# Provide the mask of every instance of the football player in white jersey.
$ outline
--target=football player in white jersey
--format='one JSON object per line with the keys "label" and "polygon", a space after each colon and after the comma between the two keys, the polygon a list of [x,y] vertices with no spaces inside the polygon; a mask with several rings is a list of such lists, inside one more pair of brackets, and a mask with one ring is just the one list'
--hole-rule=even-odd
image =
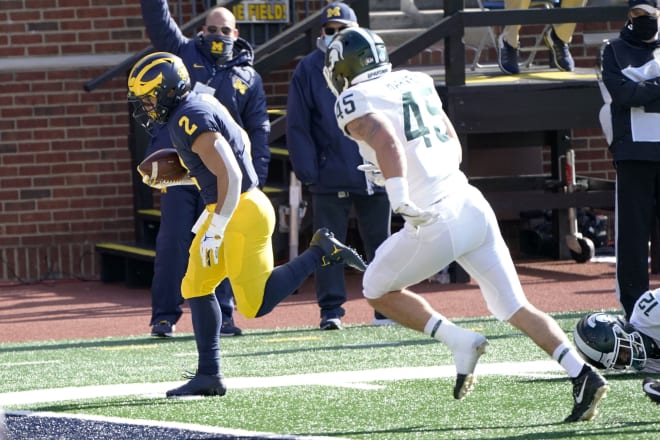
{"label": "football player in white jersey", "polygon": [[385,186],[393,210],[405,219],[404,228],[391,236],[379,247],[363,278],[363,294],[374,308],[391,319],[412,329],[425,333],[446,344],[453,352],[457,374],[453,397],[460,399],[469,392],[473,384],[475,367],[488,342],[483,335],[457,327],[407,287],[426,279],[453,261],[457,262],[478,282],[488,307],[495,317],[508,322],[525,333],[564,368],[573,380],[573,410],[565,420],[569,422],[592,419],[600,402],[610,387],[599,373],[586,364],[555,320],[529,303],[525,296],[511,257],[500,231],[494,212],[479,190],[470,185],[460,169],[461,147],[457,134],[443,109],[432,78],[424,73],[403,70],[392,72],[386,48],[380,36],[365,28],[349,28],[340,32],[329,45],[325,61],[324,74],[329,86],[337,96],[335,111],[338,123],[346,135],[356,140],[363,158],[374,165],[364,170],[370,178]]}
{"label": "football player in white jersey", "polygon": [[[589,363],[600,369],[614,369],[618,370],[631,369],[641,372],[660,373],[660,289],[644,292],[634,305],[629,322],[622,316],[599,312],[590,313],[586,315],[578,322],[574,331],[574,338],[577,349]],[[644,393],[655,402],[660,404],[660,382],[647,377],[642,386]]]}

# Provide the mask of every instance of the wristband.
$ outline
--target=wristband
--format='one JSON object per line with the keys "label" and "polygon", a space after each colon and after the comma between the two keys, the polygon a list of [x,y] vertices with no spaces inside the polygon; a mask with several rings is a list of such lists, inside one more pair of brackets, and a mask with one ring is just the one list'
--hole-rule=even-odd
{"label": "wristband", "polygon": [[385,184],[386,191],[391,205],[393,209],[395,209],[403,204],[408,202],[409,198],[409,193],[408,184],[407,180],[403,177],[394,177],[386,179]]}
{"label": "wristband", "polygon": [[207,234],[214,236],[222,237],[230,218],[213,212],[211,221],[207,230]]}

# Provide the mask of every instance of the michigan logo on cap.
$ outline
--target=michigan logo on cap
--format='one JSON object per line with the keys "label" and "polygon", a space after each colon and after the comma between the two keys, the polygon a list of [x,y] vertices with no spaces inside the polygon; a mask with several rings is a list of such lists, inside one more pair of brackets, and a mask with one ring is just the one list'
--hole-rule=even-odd
{"label": "michigan logo on cap", "polygon": [[332,8],[328,8],[326,11],[326,17],[327,19],[336,18],[341,18],[342,16],[342,12],[340,7],[338,6]]}

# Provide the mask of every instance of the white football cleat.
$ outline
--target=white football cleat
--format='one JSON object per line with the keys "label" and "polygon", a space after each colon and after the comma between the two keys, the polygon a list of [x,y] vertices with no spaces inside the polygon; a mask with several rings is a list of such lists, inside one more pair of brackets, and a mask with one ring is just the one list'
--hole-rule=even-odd
{"label": "white football cleat", "polygon": [[480,357],[485,353],[488,342],[486,337],[476,332],[472,332],[472,343],[464,345],[469,349],[453,351],[457,374],[454,390],[454,398],[459,400],[462,399],[472,391],[476,382],[476,377],[474,373],[475,368]]}

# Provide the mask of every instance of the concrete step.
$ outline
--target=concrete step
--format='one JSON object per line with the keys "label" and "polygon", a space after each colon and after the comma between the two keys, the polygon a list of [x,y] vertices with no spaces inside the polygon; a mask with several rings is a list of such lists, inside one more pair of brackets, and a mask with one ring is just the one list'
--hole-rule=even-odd
{"label": "concrete step", "polygon": [[[399,10],[400,6],[401,0],[370,0],[369,5],[371,11],[376,11]],[[443,0],[414,0],[414,4],[419,10],[426,9],[434,9],[441,8],[443,4]],[[476,1],[474,0],[467,0],[470,1]]]}
{"label": "concrete step", "polygon": [[396,29],[420,27],[429,27],[437,23],[442,19],[444,12],[442,9],[435,9],[433,10],[427,10],[423,11],[418,15],[413,16],[405,14],[399,11],[378,11],[370,13],[370,26],[372,30],[387,29]]}
{"label": "concrete step", "polygon": [[[383,40],[390,51],[399,46],[410,39],[415,37],[425,30],[424,28],[411,28],[407,29],[392,29],[376,30]],[[465,44],[467,49],[474,50],[479,47],[482,38],[486,37],[485,48],[492,47],[492,43],[487,33],[487,28],[474,28],[466,31],[464,39]],[[444,45],[443,39],[429,46],[430,49],[441,49]]]}

